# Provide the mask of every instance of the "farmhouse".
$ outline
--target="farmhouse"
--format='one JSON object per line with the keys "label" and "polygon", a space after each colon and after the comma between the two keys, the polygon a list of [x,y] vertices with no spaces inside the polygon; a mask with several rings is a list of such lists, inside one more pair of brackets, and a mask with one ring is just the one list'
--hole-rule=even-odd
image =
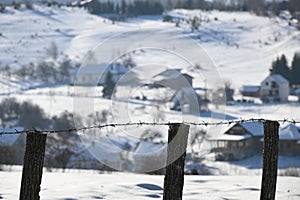
{"label": "farmhouse", "polygon": [[109,71],[112,75],[112,77],[115,82],[119,80],[123,75],[129,71],[129,69],[123,65],[116,63],[110,64],[102,63],[100,64],[88,64],[81,67],[72,71],[70,75],[71,75],[71,80],[70,84],[72,85],[87,86],[92,86],[103,85],[104,82],[107,75]]}
{"label": "farmhouse", "polygon": [[191,87],[193,86],[193,77],[188,74],[184,73],[181,72],[181,69],[168,69],[158,74],[153,77],[154,86],[157,87],[168,87],[175,90],[178,90],[182,88]]}
{"label": "farmhouse", "polygon": [[[246,122],[242,123],[235,123],[229,126],[225,125],[219,131],[220,134],[214,137],[209,138],[210,144],[211,144],[212,152],[215,152],[216,160],[239,160],[258,154],[262,154],[263,144],[263,136],[264,132],[263,127],[263,123],[259,122]],[[279,154],[287,156],[295,156],[300,154],[300,129],[293,124],[289,124],[284,127],[280,127],[279,132]]]}
{"label": "farmhouse", "polygon": [[216,160],[240,160],[252,156],[261,152],[262,150],[262,144],[261,139],[263,136],[263,123],[257,122],[246,122],[242,123],[236,123],[229,125],[231,126],[225,125],[220,127],[218,135],[215,136],[209,139],[211,145],[212,151],[216,153]]}
{"label": "farmhouse", "polygon": [[261,84],[260,97],[262,101],[267,103],[270,102],[284,102],[288,100],[289,92],[290,92],[289,81],[287,80],[282,76],[278,74],[274,74],[269,76],[261,82]]}

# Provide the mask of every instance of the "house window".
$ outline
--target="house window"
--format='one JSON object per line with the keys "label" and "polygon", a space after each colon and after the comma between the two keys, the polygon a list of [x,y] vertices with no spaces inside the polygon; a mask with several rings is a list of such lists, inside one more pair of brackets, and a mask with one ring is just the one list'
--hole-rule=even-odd
{"label": "house window", "polygon": [[264,84],[267,86],[270,84],[267,82]]}

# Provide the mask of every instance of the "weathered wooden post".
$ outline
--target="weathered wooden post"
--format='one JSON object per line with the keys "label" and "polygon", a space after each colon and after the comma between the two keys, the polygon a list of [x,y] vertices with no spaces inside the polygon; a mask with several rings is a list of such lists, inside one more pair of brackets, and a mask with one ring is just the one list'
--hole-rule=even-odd
{"label": "weathered wooden post", "polygon": [[166,172],[164,180],[164,185],[163,200],[182,200],[182,193],[184,182],[184,168],[186,153],[187,143],[188,139],[189,127],[188,125],[180,124],[169,125],[168,137],[167,160]]}
{"label": "weathered wooden post", "polygon": [[46,140],[47,136],[46,134],[28,132],[26,135],[26,145],[24,159],[23,164],[23,168],[21,186],[19,200],[39,200],[40,198],[39,194],[42,177],[43,169],[43,165],[45,153]]}
{"label": "weathered wooden post", "polygon": [[265,121],[264,124],[264,132],[263,153],[263,170],[261,188],[261,194],[260,199],[263,200],[273,200],[275,199],[276,189],[277,175],[278,165],[278,151],[279,129],[279,123],[276,121]]}

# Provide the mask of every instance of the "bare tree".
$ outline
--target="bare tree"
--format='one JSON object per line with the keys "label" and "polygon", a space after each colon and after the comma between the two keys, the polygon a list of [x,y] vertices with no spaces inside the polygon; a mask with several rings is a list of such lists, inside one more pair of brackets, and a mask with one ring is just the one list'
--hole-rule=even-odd
{"label": "bare tree", "polygon": [[52,57],[54,61],[56,61],[58,57],[58,47],[56,43],[57,42],[52,41],[48,49],[47,50],[47,54],[51,57]]}

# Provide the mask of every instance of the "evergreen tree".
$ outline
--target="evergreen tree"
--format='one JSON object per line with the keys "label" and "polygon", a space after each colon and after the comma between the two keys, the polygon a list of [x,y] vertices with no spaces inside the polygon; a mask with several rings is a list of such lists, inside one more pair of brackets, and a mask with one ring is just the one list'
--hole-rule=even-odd
{"label": "evergreen tree", "polygon": [[121,3],[121,8],[120,6],[121,12],[121,14],[126,14],[127,6],[125,0],[122,0]]}
{"label": "evergreen tree", "polygon": [[109,70],[107,74],[108,75],[106,75],[104,84],[102,92],[103,92],[103,97],[106,98],[110,99],[113,94],[114,94],[115,90],[115,84],[116,84],[113,79],[112,73]]}
{"label": "evergreen tree", "polygon": [[300,85],[300,53],[295,53],[292,63],[291,70],[291,84],[296,85]]}
{"label": "evergreen tree", "polygon": [[270,69],[270,73],[273,74],[279,74],[283,76],[285,78],[290,81],[290,70],[287,63],[287,59],[286,59],[285,55],[283,55],[279,58],[277,57],[276,61],[272,62],[272,68]]}

